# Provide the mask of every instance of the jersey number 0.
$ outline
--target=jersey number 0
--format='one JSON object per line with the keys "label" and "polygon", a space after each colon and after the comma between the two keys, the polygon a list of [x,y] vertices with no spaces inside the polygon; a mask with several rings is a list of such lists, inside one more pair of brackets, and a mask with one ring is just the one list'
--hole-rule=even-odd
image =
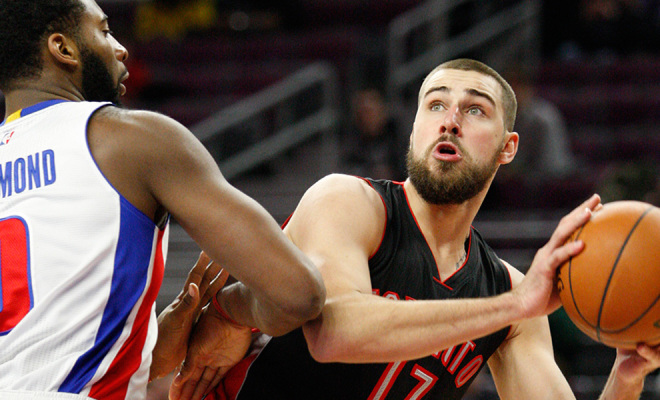
{"label": "jersey number 0", "polygon": [[28,312],[32,306],[31,285],[29,266],[28,229],[25,221],[17,217],[12,217],[0,220],[0,335],[4,335],[14,328]]}

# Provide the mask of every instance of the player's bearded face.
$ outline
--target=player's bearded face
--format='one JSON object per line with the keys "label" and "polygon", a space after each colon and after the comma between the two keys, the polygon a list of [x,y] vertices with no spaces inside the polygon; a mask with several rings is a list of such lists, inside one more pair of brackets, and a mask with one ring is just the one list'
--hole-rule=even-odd
{"label": "player's bearded face", "polygon": [[437,205],[460,204],[472,198],[484,189],[497,169],[498,165],[497,161],[500,149],[484,164],[480,165],[472,161],[472,159],[456,140],[441,138],[443,140],[449,140],[458,146],[465,158],[460,163],[442,161],[431,157],[431,153],[438,142],[433,143],[420,157],[415,157],[412,148],[407,153],[407,169],[410,180],[422,198],[429,203]]}
{"label": "player's bearded face", "polygon": [[85,100],[90,101],[109,101],[119,105],[121,95],[119,82],[115,82],[109,70],[100,57],[88,48],[83,47],[81,50],[82,66],[82,89]]}

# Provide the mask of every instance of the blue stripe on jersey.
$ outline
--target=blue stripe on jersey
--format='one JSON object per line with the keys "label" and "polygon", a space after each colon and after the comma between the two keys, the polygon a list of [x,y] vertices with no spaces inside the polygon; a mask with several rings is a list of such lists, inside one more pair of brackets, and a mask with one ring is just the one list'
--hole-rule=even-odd
{"label": "blue stripe on jersey", "polygon": [[13,113],[5,120],[0,123],[0,126],[3,126],[4,124],[26,116],[30,114],[44,109],[53,105],[61,103],[70,100],[58,99],[54,99],[52,100],[47,100],[22,109],[20,109]]}
{"label": "blue stripe on jersey", "polygon": [[121,221],[110,294],[94,345],[78,359],[71,371],[60,387],[59,391],[69,393],[80,393],[90,381],[103,360],[118,339],[124,328],[127,318],[143,293],[149,276],[149,272],[155,225],[144,215],[120,195],[121,203]]}

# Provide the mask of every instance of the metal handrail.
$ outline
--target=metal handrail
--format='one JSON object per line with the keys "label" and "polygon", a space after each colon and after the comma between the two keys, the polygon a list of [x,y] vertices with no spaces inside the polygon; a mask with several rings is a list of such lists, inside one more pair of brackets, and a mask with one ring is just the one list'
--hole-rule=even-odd
{"label": "metal handrail", "polygon": [[[516,47],[537,46],[534,42],[538,35],[537,18],[540,14],[540,5],[538,0],[524,0],[473,25],[466,31],[453,37],[447,37],[442,20],[453,9],[471,0],[432,0],[401,15],[390,23],[388,37],[388,96],[394,102],[400,101],[401,92],[403,88],[417,81],[439,63],[475,49],[491,41],[516,27],[530,25],[525,33],[530,36],[528,42],[516,41]],[[426,49],[418,56],[410,60],[405,60],[405,52],[410,35],[425,25],[431,25],[429,33],[432,37]],[[537,59],[531,59],[527,62],[536,63]]]}
{"label": "metal handrail", "polygon": [[[266,138],[219,162],[220,167],[226,178],[230,179],[274,157],[317,134],[333,135],[340,122],[338,96],[338,78],[334,67],[324,62],[318,62],[310,65],[258,93],[220,111],[190,128],[198,139],[207,145],[215,139],[229,132],[232,127],[237,127],[254,119],[268,111],[284,104],[289,100],[317,85],[321,87],[321,105],[319,109],[298,121],[291,121]],[[332,152],[326,148],[332,145],[333,139],[323,141],[327,151],[320,152],[329,157]],[[327,159],[322,163],[330,172],[334,167],[333,159]]]}

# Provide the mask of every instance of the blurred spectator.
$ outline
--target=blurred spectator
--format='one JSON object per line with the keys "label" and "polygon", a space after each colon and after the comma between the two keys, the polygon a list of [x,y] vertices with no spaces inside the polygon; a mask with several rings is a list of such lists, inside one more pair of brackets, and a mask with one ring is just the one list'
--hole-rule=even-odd
{"label": "blurred spectator", "polygon": [[343,152],[342,161],[346,168],[346,173],[378,179],[386,179],[403,180],[406,174],[405,169],[405,152],[407,147],[401,137],[399,130],[399,123],[390,113],[383,94],[378,89],[368,88],[357,91],[352,97],[352,119],[343,142]]}
{"label": "blurred spectator", "polygon": [[[557,106],[537,95],[534,76],[530,69],[517,64],[508,68],[504,75],[516,94],[518,109],[514,130],[520,134],[518,151],[512,163],[501,168],[493,184],[486,207],[497,207],[517,201],[527,202],[526,206],[544,206],[544,190],[573,176],[581,164],[572,151],[564,117]],[[517,194],[526,197],[516,199],[506,187],[517,186],[522,189]]]}
{"label": "blurred spectator", "polygon": [[[580,58],[586,56],[594,56],[604,61],[612,61],[621,56],[639,53],[656,53],[660,44],[660,0],[582,0],[575,2],[568,0],[559,5],[553,1],[546,1],[548,10],[554,8],[555,13],[554,17],[546,18],[545,36],[557,34],[564,35],[558,49],[560,57],[566,59]],[[555,11],[561,10],[560,14]]]}
{"label": "blurred spectator", "polygon": [[647,161],[636,161],[624,163],[613,164],[606,168],[600,180],[597,190],[604,202],[608,202],[622,200],[631,200],[644,201],[659,206],[658,202],[660,199],[660,180],[658,177],[658,169],[655,161],[649,160]]}
{"label": "blurred spectator", "polygon": [[235,31],[259,31],[276,29],[285,30],[294,30],[301,27],[304,21],[303,2],[299,0],[281,0],[277,1],[263,0],[217,0],[217,6],[221,16],[221,25]]}
{"label": "blurred spectator", "polygon": [[507,79],[514,90],[518,103],[518,111],[515,124],[515,129],[520,135],[520,144],[517,155],[507,171],[519,174],[524,174],[527,179],[535,180],[539,179],[564,177],[574,172],[577,162],[572,152],[564,118],[557,106],[537,95],[534,79],[531,72],[524,68],[518,68],[507,75]]}
{"label": "blurred spectator", "polygon": [[650,18],[646,13],[646,6],[642,0],[581,0],[581,26],[582,30],[581,43],[585,50],[591,52],[613,52],[619,55],[648,50],[656,50],[657,42],[657,29],[654,36]]}
{"label": "blurred spectator", "polygon": [[218,17],[215,0],[151,0],[138,3],[136,14],[136,36],[143,41],[147,41],[157,38],[166,38],[174,42],[184,38],[188,33],[210,29],[216,25]]}

